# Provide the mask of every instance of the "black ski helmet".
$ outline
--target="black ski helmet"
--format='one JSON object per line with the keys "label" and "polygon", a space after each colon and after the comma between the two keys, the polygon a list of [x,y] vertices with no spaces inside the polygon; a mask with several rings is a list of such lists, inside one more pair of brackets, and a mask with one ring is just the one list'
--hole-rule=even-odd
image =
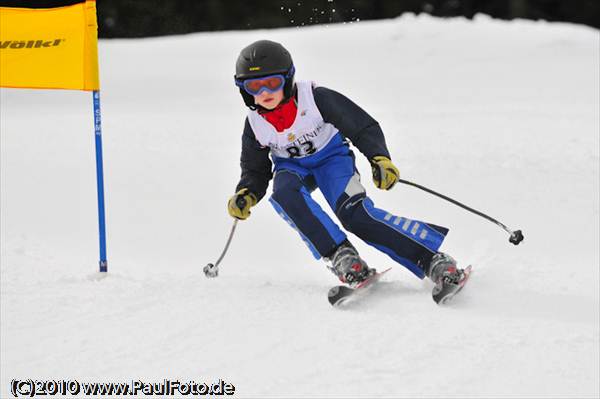
{"label": "black ski helmet", "polygon": [[[281,74],[285,77],[284,94],[284,101],[288,99],[293,95],[294,87],[294,76],[295,70],[292,59],[291,54],[279,43],[267,40],[261,40],[253,43],[241,50],[236,63],[236,72],[234,76],[236,83],[247,79],[276,74]],[[258,108],[254,101],[254,97],[245,91],[243,87],[240,87],[240,93],[246,105],[252,109]]]}

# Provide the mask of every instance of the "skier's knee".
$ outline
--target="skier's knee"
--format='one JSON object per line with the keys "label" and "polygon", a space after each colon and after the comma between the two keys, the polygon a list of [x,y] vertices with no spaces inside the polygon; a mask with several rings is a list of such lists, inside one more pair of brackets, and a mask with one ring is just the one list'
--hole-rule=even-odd
{"label": "skier's knee", "polygon": [[302,187],[302,182],[296,175],[288,172],[282,172],[276,176],[271,197],[271,199],[285,208],[287,204],[295,203],[301,195],[300,191]]}
{"label": "skier's knee", "polygon": [[365,214],[363,206],[363,200],[366,198],[363,194],[349,199],[342,204],[338,209],[336,213],[344,228],[348,231],[355,233],[359,227],[359,225],[363,223],[365,218]]}
{"label": "skier's knee", "polygon": [[287,205],[295,203],[301,197],[300,188],[296,186],[290,185],[282,185],[272,192],[271,199],[279,204],[283,207],[286,208]]}

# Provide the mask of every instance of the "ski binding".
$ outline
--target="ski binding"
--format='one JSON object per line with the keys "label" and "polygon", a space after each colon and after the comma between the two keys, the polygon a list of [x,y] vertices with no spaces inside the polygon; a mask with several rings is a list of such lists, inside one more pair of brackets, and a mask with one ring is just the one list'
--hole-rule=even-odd
{"label": "ski binding", "polygon": [[367,288],[372,286],[380,279],[382,275],[391,270],[391,267],[381,272],[378,272],[363,281],[354,288],[344,285],[339,285],[331,288],[328,293],[328,300],[332,306],[337,307],[347,302],[352,298],[362,293],[366,292]]}

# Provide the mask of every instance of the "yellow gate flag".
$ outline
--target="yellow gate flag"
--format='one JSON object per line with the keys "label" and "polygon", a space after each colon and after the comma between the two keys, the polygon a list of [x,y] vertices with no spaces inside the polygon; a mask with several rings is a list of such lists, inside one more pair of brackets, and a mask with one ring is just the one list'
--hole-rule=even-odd
{"label": "yellow gate flag", "polygon": [[83,0],[79,3],[68,6],[42,9],[7,7],[0,7],[0,87],[57,89],[92,90],[99,90],[99,75],[98,68],[96,2],[91,0]]}

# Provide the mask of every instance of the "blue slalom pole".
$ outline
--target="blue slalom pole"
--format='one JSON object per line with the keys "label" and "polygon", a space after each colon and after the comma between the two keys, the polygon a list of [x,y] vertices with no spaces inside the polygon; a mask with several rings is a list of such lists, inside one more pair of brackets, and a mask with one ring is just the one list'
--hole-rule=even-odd
{"label": "blue slalom pole", "polygon": [[98,207],[99,227],[99,246],[100,250],[99,271],[102,272],[107,272],[106,240],[105,221],[104,189],[103,168],[102,145],[101,115],[100,106],[100,92],[96,89],[93,93],[94,118],[95,134],[96,160],[97,182]]}

